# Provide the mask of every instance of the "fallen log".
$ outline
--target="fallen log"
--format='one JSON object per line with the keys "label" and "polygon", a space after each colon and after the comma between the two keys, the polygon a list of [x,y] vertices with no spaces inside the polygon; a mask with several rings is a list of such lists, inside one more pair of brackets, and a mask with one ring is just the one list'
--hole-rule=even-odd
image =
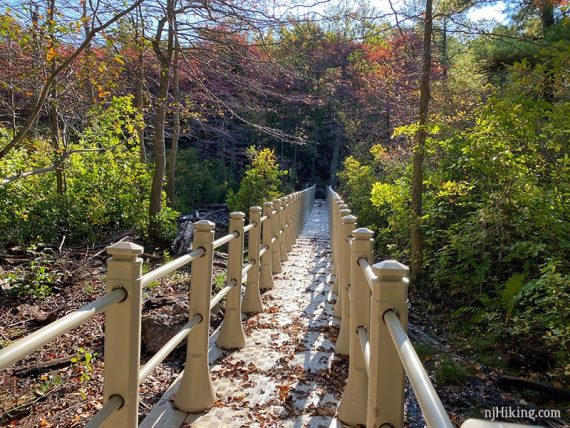
{"label": "fallen log", "polygon": [[507,387],[514,387],[522,389],[529,389],[546,394],[558,401],[570,401],[570,390],[540,383],[526,379],[510,376],[501,376],[497,381],[497,385],[502,388]]}

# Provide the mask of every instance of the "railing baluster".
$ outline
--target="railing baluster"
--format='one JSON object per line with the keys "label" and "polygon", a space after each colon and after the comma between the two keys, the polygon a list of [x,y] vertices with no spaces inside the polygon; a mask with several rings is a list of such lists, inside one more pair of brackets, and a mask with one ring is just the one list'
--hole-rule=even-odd
{"label": "railing baluster", "polygon": [[187,412],[197,412],[209,409],[213,406],[216,398],[210,374],[208,356],[208,350],[210,319],[210,307],[212,276],[214,231],[215,224],[206,220],[202,220],[195,223],[195,232],[193,242],[193,248],[204,248],[205,254],[193,261],[190,288],[191,294],[189,312],[189,320],[195,315],[200,315],[203,319],[195,328],[190,331],[187,342],[186,365],[181,382],[176,395],[175,402],[176,407]]}
{"label": "railing baluster", "polygon": [[338,199],[336,202],[334,207],[335,211],[335,218],[333,228],[334,228],[335,238],[334,244],[335,248],[335,259],[334,272],[335,277],[332,292],[339,294],[340,269],[340,262],[341,254],[340,256],[341,246],[340,240],[341,216],[341,211],[348,208],[348,204],[347,206],[342,199]]}
{"label": "railing baluster", "polygon": [[280,259],[283,263],[288,260],[286,241],[285,226],[284,199],[279,198],[274,201],[274,206],[278,212],[277,216],[278,220],[278,229],[279,239],[278,239]]}
{"label": "railing baluster", "polygon": [[348,247],[348,254],[345,254],[347,248],[345,247],[346,241],[350,234],[350,230],[346,235],[344,228],[343,218],[350,215],[351,211],[348,209],[342,209],[339,213],[339,220],[338,218],[339,225],[337,226],[338,234],[338,242],[337,246],[339,251],[339,260],[337,272],[338,278],[338,286],[336,303],[334,307],[333,316],[337,318],[342,318],[343,294],[343,269],[346,270],[349,268],[349,259],[346,261],[346,257],[350,252]]}
{"label": "railing baluster", "polygon": [[[350,299],[348,295],[348,287],[350,283],[351,255],[351,248],[348,239],[351,239],[351,233],[356,227],[356,217],[352,215],[347,215],[341,219],[342,225],[341,224],[340,260],[341,268],[339,288],[340,290],[339,294],[342,316],[340,330],[335,347],[335,352],[342,355],[348,355],[350,347]],[[337,300],[337,305],[340,303]]]}
{"label": "railing baluster", "polygon": [[143,251],[143,247],[129,242],[122,242],[111,246],[107,249],[107,253],[112,257],[107,260],[107,276],[106,291],[110,292],[116,288],[123,288],[127,294],[125,299],[108,308],[105,315],[104,360],[104,376],[103,397],[105,405],[114,396],[120,396],[124,404],[117,410],[109,415],[104,425],[108,427],[138,427],[138,399],[140,356],[141,315],[142,293],[142,259],[138,257]]}
{"label": "railing baluster", "polygon": [[278,257],[275,253],[275,249],[272,240],[274,236],[274,215],[272,214],[273,208],[273,202],[265,202],[263,205],[263,215],[269,217],[262,223],[262,244],[268,248],[261,259],[260,289],[270,289],[274,288],[274,284],[273,275],[274,271],[273,264],[278,261],[280,267],[280,261]]}
{"label": "railing baluster", "polygon": [[293,248],[292,247],[292,235],[291,237],[292,225],[291,223],[292,219],[292,215],[291,211],[292,205],[292,197],[289,195],[285,197],[285,212],[284,210],[285,218],[285,236],[286,248],[287,252],[291,252]]}
{"label": "railing baluster", "polygon": [[353,240],[350,265],[351,265],[351,282],[350,339],[349,371],[347,383],[338,409],[339,420],[348,425],[366,424],[368,387],[368,379],[364,357],[357,332],[357,327],[364,327],[368,332],[369,328],[370,289],[357,261],[363,256],[370,261],[372,256],[372,242],[373,232],[365,228],[360,228],[352,231]]}
{"label": "railing baluster", "polygon": [[228,260],[227,283],[235,282],[233,288],[229,291],[226,301],[224,318],[220,330],[217,340],[217,345],[224,349],[241,348],[245,346],[245,336],[241,320],[241,293],[243,260],[244,238],[244,222],[245,214],[242,212],[232,212],[230,215],[229,232],[232,233],[238,232],[239,236],[228,243]]}
{"label": "railing baluster", "polygon": [[255,224],[255,227],[249,231],[248,242],[248,259],[255,264],[247,271],[247,283],[242,304],[242,309],[244,313],[256,313],[263,312],[263,307],[260,294],[260,271],[261,263],[260,259],[261,231],[262,230],[261,215],[262,208],[258,206],[250,207],[249,216],[249,220],[250,224]]}
{"label": "railing baluster", "polygon": [[273,200],[273,210],[275,213],[271,215],[272,231],[273,237],[275,240],[271,246],[272,252],[272,273],[280,273],[283,271],[281,262],[282,260],[281,256],[280,237],[280,199]]}

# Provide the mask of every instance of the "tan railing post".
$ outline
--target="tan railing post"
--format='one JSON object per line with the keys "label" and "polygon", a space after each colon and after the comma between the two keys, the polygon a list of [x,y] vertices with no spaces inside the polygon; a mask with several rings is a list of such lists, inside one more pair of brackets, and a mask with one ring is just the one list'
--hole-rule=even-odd
{"label": "tan railing post", "polygon": [[351,268],[351,246],[349,240],[351,237],[351,233],[356,227],[356,217],[352,215],[347,215],[341,219],[342,223],[341,232],[342,236],[347,238],[342,240],[340,248],[341,248],[340,260],[341,266],[341,280],[339,285],[341,298],[342,314],[340,330],[335,347],[335,352],[344,355],[349,355],[350,345],[350,299],[348,295],[348,287],[350,286]]}
{"label": "tan railing post", "polygon": [[[348,209],[348,205],[345,204],[343,200],[339,199],[336,204],[335,225],[334,223],[335,235],[335,251],[336,253],[335,258],[340,261],[340,250],[341,246],[340,242],[341,216],[340,212],[344,209]],[[340,268],[340,263],[336,263],[334,271],[335,273],[335,277],[333,285],[333,292],[339,294]]]}
{"label": "tan railing post", "polygon": [[387,260],[373,265],[372,269],[378,279],[374,285],[372,292],[370,327],[370,369],[367,426],[373,427],[387,425],[395,427],[402,427],[404,422],[404,370],[397,351],[393,344],[382,314],[391,309],[397,313],[403,328],[407,331],[408,313],[408,267],[394,260]]}
{"label": "tan railing post", "polygon": [[349,269],[349,257],[350,251],[345,255],[345,246],[348,236],[350,236],[350,231],[354,229],[354,226],[346,235],[343,229],[343,218],[350,215],[351,211],[348,209],[342,209],[339,213],[339,220],[338,233],[339,235],[337,247],[339,251],[339,255],[338,274],[339,278],[338,283],[337,299],[334,307],[333,316],[337,318],[342,318],[342,310],[344,294],[342,289],[343,285],[343,269],[345,270]]}
{"label": "tan railing post", "polygon": [[298,200],[299,196],[298,192],[295,192],[292,197],[292,221],[291,236],[292,242],[291,240],[292,245],[295,245],[297,240],[298,232],[299,213],[298,212]]}
{"label": "tan railing post", "polygon": [[216,343],[221,348],[226,349],[243,348],[245,345],[245,336],[241,320],[241,293],[244,245],[244,222],[245,214],[242,212],[234,212],[230,213],[229,233],[238,232],[239,236],[228,243],[228,260],[227,281],[228,285],[234,281],[233,287],[228,293],[226,301],[224,317]]}
{"label": "tan railing post", "polygon": [[359,228],[351,232],[353,237],[350,265],[351,274],[350,303],[350,337],[349,372],[347,382],[338,410],[339,419],[344,423],[350,425],[365,425],[367,416],[368,380],[364,354],[362,350],[357,332],[358,327],[363,327],[369,332],[370,290],[367,280],[359,264],[359,258],[366,258],[370,264],[372,256],[372,242],[373,232],[365,228]]}
{"label": "tan railing post", "polygon": [[[255,227],[249,231],[248,242],[248,257],[250,262],[255,263],[247,274],[247,283],[242,304],[242,309],[244,313],[254,313],[263,312],[263,307],[260,295],[260,273],[261,263],[260,259],[261,231],[262,230],[261,215],[262,208],[258,206],[250,207],[249,224],[255,224]],[[270,264],[270,256],[268,260]]]}
{"label": "tan railing post", "polygon": [[271,217],[272,233],[272,239],[273,243],[271,244],[272,262],[272,273],[281,273],[283,269],[281,261],[280,244],[279,245],[280,238],[279,229],[280,231],[279,215],[280,211],[279,207],[280,207],[278,200],[274,200],[272,204],[272,213]]}
{"label": "tan railing post", "polygon": [[278,240],[280,252],[280,258],[282,262],[287,261],[288,259],[287,248],[286,243],[285,224],[284,201],[281,199],[277,199],[274,203],[274,205],[278,211],[278,222],[279,240]]}
{"label": "tan railing post", "polygon": [[107,294],[116,288],[123,288],[128,295],[124,300],[109,307],[105,315],[104,357],[104,381],[103,394],[105,403],[112,397],[116,395],[121,397],[123,401],[123,406],[111,414],[105,423],[106,427],[138,427],[138,402],[140,354],[142,287],[141,281],[143,260],[137,256],[143,253],[143,247],[129,242],[121,242],[108,247],[107,252],[111,257],[107,261],[107,275],[106,288]]}
{"label": "tan railing post", "polygon": [[175,398],[176,407],[187,412],[197,412],[209,409],[213,406],[216,398],[210,374],[208,356],[208,350],[210,319],[210,307],[212,276],[214,230],[215,224],[206,220],[202,220],[195,223],[195,232],[193,240],[193,249],[204,248],[205,254],[192,262],[192,273],[190,283],[190,296],[189,319],[193,319],[194,314],[202,316],[202,321],[192,329],[188,335],[187,343],[186,364],[182,379]]}
{"label": "tan railing post", "polygon": [[285,197],[284,223],[284,230],[286,249],[287,253],[292,251],[292,243],[291,232],[292,228],[291,219],[292,219],[291,212],[291,196],[289,195]]}
{"label": "tan railing post", "polygon": [[280,270],[280,262],[279,258],[274,256],[274,246],[271,242],[274,236],[274,230],[273,221],[274,217],[272,213],[273,209],[273,202],[265,202],[263,205],[263,215],[269,217],[264,222],[262,226],[262,244],[268,248],[268,249],[262,257],[261,260],[261,266],[260,289],[270,289],[274,288],[273,272],[274,274],[273,263],[277,260]]}

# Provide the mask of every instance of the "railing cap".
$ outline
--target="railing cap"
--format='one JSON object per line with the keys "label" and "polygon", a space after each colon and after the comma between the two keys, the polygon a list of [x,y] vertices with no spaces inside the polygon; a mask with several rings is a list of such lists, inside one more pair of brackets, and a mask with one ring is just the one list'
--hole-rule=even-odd
{"label": "railing cap", "polygon": [[346,224],[352,224],[356,223],[357,219],[357,217],[351,214],[341,217],[341,223]]}
{"label": "railing cap", "polygon": [[208,220],[201,220],[195,223],[194,222],[195,229],[198,231],[210,231],[214,229],[216,224]]}
{"label": "railing cap", "polygon": [[343,201],[340,197],[337,199],[335,199],[335,203],[338,205],[340,205],[344,204],[344,199]]}
{"label": "railing cap", "polygon": [[115,259],[118,260],[135,260],[138,255],[142,254],[144,250],[142,246],[136,244],[131,242],[120,242],[107,247],[107,253]]}
{"label": "railing cap", "polygon": [[230,213],[230,219],[239,220],[244,219],[246,214],[240,211],[237,211],[235,212]]}
{"label": "railing cap", "polygon": [[281,199],[279,198],[277,198],[273,200],[274,207],[275,206],[279,206],[281,203]]}
{"label": "railing cap", "polygon": [[371,230],[366,228],[357,228],[351,232],[351,234],[355,239],[360,240],[371,239],[375,233]]}
{"label": "railing cap", "polygon": [[264,202],[263,207],[273,207],[273,202],[271,202],[267,201],[269,202]]}
{"label": "railing cap", "polygon": [[409,267],[395,260],[384,260],[384,261],[376,263],[372,265],[372,269],[375,274],[380,277],[395,277],[402,278],[407,276],[409,272]]}
{"label": "railing cap", "polygon": [[258,206],[252,206],[252,208],[251,206],[249,210],[250,212],[251,213],[258,213],[262,212],[262,207]]}
{"label": "railing cap", "polygon": [[341,216],[341,218],[349,215],[350,213],[351,215],[351,210],[347,208],[343,208],[345,209],[341,209],[339,213]]}

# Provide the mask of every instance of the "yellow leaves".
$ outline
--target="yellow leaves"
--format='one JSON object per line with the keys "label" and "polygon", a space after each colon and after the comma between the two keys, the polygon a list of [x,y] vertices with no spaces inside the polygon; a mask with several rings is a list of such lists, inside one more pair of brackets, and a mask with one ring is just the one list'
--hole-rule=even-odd
{"label": "yellow leaves", "polygon": [[468,183],[462,182],[451,181],[447,181],[442,183],[440,189],[437,194],[438,197],[463,196],[467,195],[473,186],[469,185]]}
{"label": "yellow leaves", "polygon": [[46,55],[46,60],[47,62],[51,62],[57,57],[57,53],[55,48],[56,47],[52,46],[47,50]]}
{"label": "yellow leaves", "polygon": [[387,183],[379,182],[374,183],[371,191],[371,195],[370,199],[372,203],[375,207],[381,207],[386,205],[390,205],[393,201],[395,192],[394,185]]}

